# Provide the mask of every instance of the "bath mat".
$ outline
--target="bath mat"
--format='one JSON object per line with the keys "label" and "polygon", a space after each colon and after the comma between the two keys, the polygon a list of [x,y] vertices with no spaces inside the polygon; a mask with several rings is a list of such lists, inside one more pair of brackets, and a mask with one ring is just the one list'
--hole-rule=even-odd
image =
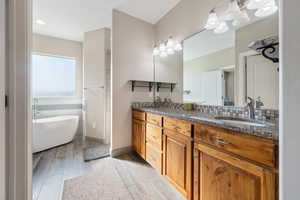
{"label": "bath mat", "polygon": [[88,146],[84,148],[83,153],[85,163],[86,162],[99,159],[104,158],[109,156],[109,145],[105,144],[97,143],[99,144],[93,144]]}

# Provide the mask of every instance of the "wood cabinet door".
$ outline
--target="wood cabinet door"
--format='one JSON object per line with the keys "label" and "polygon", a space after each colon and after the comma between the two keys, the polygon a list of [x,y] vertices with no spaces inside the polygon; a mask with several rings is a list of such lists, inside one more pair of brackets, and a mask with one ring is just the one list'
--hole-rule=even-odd
{"label": "wood cabinet door", "polygon": [[133,150],[137,152],[141,157],[145,159],[146,149],[145,144],[146,146],[145,133],[145,123],[142,121],[137,120],[133,120],[132,140],[132,142]]}
{"label": "wood cabinet door", "polygon": [[188,199],[192,198],[192,167],[192,141],[184,136],[180,136],[180,134],[173,133],[165,130],[164,133],[164,159],[163,174],[169,181],[172,184]]}
{"label": "wood cabinet door", "polygon": [[263,168],[253,164],[247,161],[241,160],[233,156],[216,150],[205,145],[197,144],[195,145],[194,160],[194,200],[275,200],[275,174]]}

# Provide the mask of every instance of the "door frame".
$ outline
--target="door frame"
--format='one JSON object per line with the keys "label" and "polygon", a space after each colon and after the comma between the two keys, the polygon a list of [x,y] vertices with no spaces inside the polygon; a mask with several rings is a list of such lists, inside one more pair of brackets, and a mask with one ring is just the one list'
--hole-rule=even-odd
{"label": "door frame", "polygon": [[[238,69],[236,73],[238,76],[239,77],[237,81],[236,81],[237,83],[235,87],[237,87],[237,93],[235,101],[237,103],[236,106],[244,106],[246,103],[246,71],[247,57],[259,54],[257,52],[253,50],[248,50],[250,51],[243,52],[239,54],[239,58]],[[235,78],[236,80],[236,75]]]}
{"label": "door frame", "polygon": [[7,82],[6,80],[8,99],[7,118],[8,144],[7,152],[8,185],[7,183],[8,197],[5,199],[14,200],[32,200],[32,137],[31,130],[32,119],[31,108],[30,75],[31,53],[32,23],[32,0],[10,0],[6,0],[7,6],[7,36],[7,43],[6,47],[8,51],[7,60]]}
{"label": "door frame", "polygon": [[5,0],[0,0],[0,199],[6,199],[6,178],[7,180],[6,173],[6,131],[5,122],[6,124],[5,117],[5,79],[6,53],[6,39],[5,41],[6,33],[5,35],[6,29],[6,11],[5,13],[6,4]]}

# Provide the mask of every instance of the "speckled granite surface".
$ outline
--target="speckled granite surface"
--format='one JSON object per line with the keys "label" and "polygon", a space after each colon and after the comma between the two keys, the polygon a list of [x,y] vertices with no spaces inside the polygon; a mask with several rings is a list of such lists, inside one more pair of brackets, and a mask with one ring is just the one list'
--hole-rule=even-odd
{"label": "speckled granite surface", "polygon": [[229,115],[223,115],[220,113],[216,114],[212,113],[208,113],[196,111],[186,111],[172,108],[168,107],[164,107],[138,106],[133,104],[131,108],[138,110],[167,116],[176,118],[193,122],[196,122],[217,127],[223,128],[243,133],[262,137],[271,139],[278,140],[278,132],[279,130],[277,121],[258,121],[266,124],[266,126],[256,126],[237,124],[215,119],[215,117],[226,116]]}

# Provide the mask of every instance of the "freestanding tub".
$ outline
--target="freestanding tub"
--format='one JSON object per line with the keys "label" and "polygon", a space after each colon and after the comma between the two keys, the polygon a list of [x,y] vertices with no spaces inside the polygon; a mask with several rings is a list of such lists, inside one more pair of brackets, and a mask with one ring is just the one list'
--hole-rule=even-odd
{"label": "freestanding tub", "polygon": [[73,140],[78,128],[79,118],[79,116],[61,116],[48,118],[40,119],[33,120],[33,153],[34,153],[46,150],[50,148],[71,142]]}

